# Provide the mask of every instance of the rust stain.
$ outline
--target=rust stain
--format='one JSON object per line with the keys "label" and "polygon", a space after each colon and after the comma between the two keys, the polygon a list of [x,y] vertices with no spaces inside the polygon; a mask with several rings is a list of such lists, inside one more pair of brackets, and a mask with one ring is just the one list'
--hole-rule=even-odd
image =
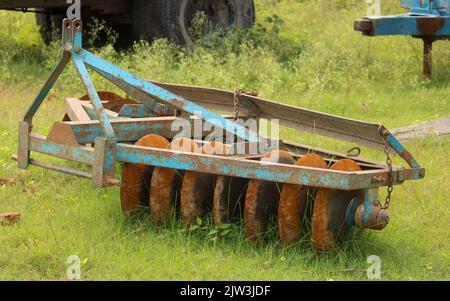
{"label": "rust stain", "polygon": [[417,22],[417,27],[420,32],[425,36],[430,36],[435,35],[438,30],[444,26],[444,19],[442,18],[418,18],[416,22]]}
{"label": "rust stain", "polygon": [[186,107],[186,103],[182,102],[184,101],[181,101],[174,99],[169,101],[169,104],[177,108],[182,109],[183,109],[185,105]]}
{"label": "rust stain", "polygon": [[362,19],[364,20],[358,20],[354,22],[354,30],[357,31],[361,31],[362,33],[367,35],[372,33],[373,29],[373,23],[372,21],[367,19]]}
{"label": "rust stain", "polygon": [[[292,184],[284,184],[280,196],[278,215],[278,221],[280,238],[284,245],[289,245],[299,240],[303,236],[302,225],[303,219],[306,218],[305,214],[308,197],[308,193],[309,187]],[[302,166],[327,169],[327,164],[318,154],[307,154],[297,161],[295,165]]]}

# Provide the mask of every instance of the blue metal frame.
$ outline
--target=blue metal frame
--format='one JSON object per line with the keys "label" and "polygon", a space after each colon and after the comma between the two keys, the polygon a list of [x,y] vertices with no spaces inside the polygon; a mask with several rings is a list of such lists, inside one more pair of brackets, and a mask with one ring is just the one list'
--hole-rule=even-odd
{"label": "blue metal frame", "polygon": [[[380,187],[389,185],[388,171],[384,168],[376,168],[372,170],[357,172],[345,172],[280,164],[262,163],[256,160],[180,152],[176,151],[135,146],[123,142],[137,140],[136,135],[146,132],[163,133],[168,131],[168,126],[174,117],[155,117],[136,119],[112,119],[105,110],[87,70],[86,65],[115,84],[129,94],[136,95],[141,104],[131,106],[127,109],[129,114],[139,114],[139,117],[169,114],[175,110],[180,110],[192,115],[200,113],[203,120],[251,143],[266,143],[266,139],[248,129],[152,83],[139,78],[93,55],[82,48],[82,21],[65,19],[63,23],[63,49],[62,58],[30,107],[19,125],[19,149],[17,159],[19,168],[26,168],[31,163],[48,169],[50,165],[30,160],[30,150],[41,153],[86,164],[92,166],[92,182],[97,187],[103,187],[118,183],[114,178],[114,169],[116,161],[144,164],[163,167],[212,173],[223,175],[344,190],[361,190],[364,194],[364,202],[373,205],[372,191]],[[71,58],[85,87],[93,107],[89,114],[99,120],[88,123],[55,123],[60,127],[65,127],[68,136],[59,141],[31,133],[33,117],[62,71]],[[410,165],[410,169],[398,168],[394,170],[394,184],[400,184],[404,181],[424,178],[424,170],[397,140],[382,126],[377,133],[384,137],[389,145]],[[52,169],[76,175],[87,175],[85,173],[62,167],[52,167]],[[79,144],[95,142],[95,147],[86,147]]]}
{"label": "blue metal frame", "polygon": [[426,36],[439,38],[450,37],[450,16],[434,16],[418,15],[414,13],[407,13],[409,14],[391,16],[371,17],[365,17],[372,22],[371,30],[366,34],[373,36],[396,35]]}
{"label": "blue metal frame", "polygon": [[432,63],[431,54],[433,42],[444,39],[450,39],[450,0],[401,0],[401,6],[410,9],[409,13],[399,15],[381,16],[368,16],[361,20],[355,21],[355,30],[360,31],[365,35],[372,36],[401,35],[409,35],[413,37],[422,39],[424,42],[424,49],[423,58],[424,56],[423,70],[424,76],[428,78],[431,77],[432,70]]}
{"label": "blue metal frame", "polygon": [[435,0],[431,1],[425,0],[401,0],[401,6],[404,8],[410,9],[410,12],[414,14],[419,14],[439,16],[450,16],[450,0]]}
{"label": "blue metal frame", "polygon": [[417,37],[423,37],[439,39],[441,38],[450,37],[450,0],[401,0],[401,7],[409,9],[408,13],[396,15],[378,16],[368,16],[363,19],[370,22],[370,26],[366,25],[363,31],[365,34],[373,36],[392,35],[409,35]]}

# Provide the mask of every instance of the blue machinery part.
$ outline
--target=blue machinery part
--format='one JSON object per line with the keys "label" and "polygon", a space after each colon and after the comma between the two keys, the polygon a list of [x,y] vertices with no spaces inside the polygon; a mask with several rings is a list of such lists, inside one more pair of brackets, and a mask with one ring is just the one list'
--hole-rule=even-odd
{"label": "blue machinery part", "polygon": [[433,42],[450,38],[450,0],[401,0],[401,6],[410,10],[408,13],[398,15],[376,16],[368,16],[361,20],[355,21],[355,30],[360,31],[365,35],[372,36],[399,35],[409,35],[423,40],[424,44],[424,57],[423,72],[425,77],[430,77],[432,72],[431,54]]}
{"label": "blue machinery part", "polygon": [[[393,135],[382,125],[358,121],[286,105],[243,94],[240,98],[239,105],[242,118],[267,119],[278,119],[281,125],[295,129],[357,143],[376,149],[395,152],[406,161],[408,167],[394,166],[354,157],[339,153],[283,141],[277,141],[287,155],[297,159],[309,153],[315,153],[321,156],[329,166],[336,162],[347,160],[358,166],[358,171],[345,171],[293,165],[268,161],[260,162],[261,158],[270,154],[273,141],[239,124],[229,117],[215,113],[213,109],[223,112],[236,112],[235,94],[221,90],[159,83],[143,80],[95,56],[82,48],[82,21],[65,19],[63,23],[63,49],[60,61],[19,124],[19,140],[18,155],[14,157],[20,168],[24,169],[32,165],[91,179],[95,188],[121,184],[120,180],[114,179],[116,162],[145,165],[249,180],[291,184],[349,193],[354,196],[353,200],[344,208],[343,222],[350,226],[355,224],[363,228],[382,229],[387,223],[387,216],[379,204],[377,196],[379,187],[391,187],[407,180],[423,179],[425,171]],[[200,120],[233,136],[230,146],[260,144],[258,154],[244,154],[214,155],[185,151],[138,146],[130,144],[149,134],[155,134],[171,140],[178,134],[172,130],[173,122],[181,120],[181,115],[190,124]],[[32,132],[32,121],[34,116],[58,77],[71,59],[90,99],[82,104],[87,109],[81,113],[88,120],[78,120],[55,122],[47,137]],[[117,114],[105,108],[87,70],[86,66],[113,83],[133,98],[136,103],[127,103]],[[85,164],[92,168],[91,172],[80,171],[73,168],[53,165],[31,159],[30,152],[35,152]],[[331,200],[327,206],[342,206],[341,202]],[[201,145],[206,134],[201,132],[201,137],[195,137]],[[336,220],[324,221],[336,224]]]}

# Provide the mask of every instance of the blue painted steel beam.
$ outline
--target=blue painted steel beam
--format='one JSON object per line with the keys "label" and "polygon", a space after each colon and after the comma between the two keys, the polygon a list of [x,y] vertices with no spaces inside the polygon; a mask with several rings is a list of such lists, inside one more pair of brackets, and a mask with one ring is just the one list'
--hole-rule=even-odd
{"label": "blue painted steel beam", "polygon": [[440,16],[448,16],[450,13],[450,0],[431,0],[433,1],[427,0],[401,0],[401,7],[409,9],[411,13],[422,14],[428,14]]}
{"label": "blue painted steel beam", "polygon": [[85,50],[81,50],[80,55],[81,57],[87,65],[95,70],[100,70],[105,73],[107,73],[131,86],[136,87],[148,94],[154,96],[163,102],[168,104],[188,113],[193,114],[201,113],[203,119],[216,126],[239,137],[240,138],[250,142],[258,143],[260,139],[259,135],[236,123],[228,120],[223,117],[179,96],[168,91],[154,84],[135,76],[128,72],[121,69],[116,66],[93,55]]}
{"label": "blue painted steel beam", "polygon": [[421,168],[420,164],[415,160],[415,159],[406,149],[392,134],[387,134],[386,139],[390,146],[394,149],[396,153],[402,157],[412,168]]}
{"label": "blue painted steel beam", "polygon": [[[114,129],[118,141],[134,142],[146,135],[151,133],[165,137],[170,139],[176,136],[179,133],[172,131],[172,125],[176,118],[172,117],[156,117],[153,119],[146,118],[142,119],[128,119],[124,120],[120,119],[111,120],[111,123]],[[59,122],[59,126],[69,127],[68,131],[72,131],[77,142],[81,145],[92,143],[94,143],[95,139],[101,134],[101,128],[99,123],[94,121],[95,122]]]}
{"label": "blue painted steel beam", "polygon": [[[118,141],[134,142],[146,135],[150,133],[160,135],[170,140],[181,133],[177,130],[173,130],[172,126],[174,122],[184,121],[183,119],[175,117],[153,117],[151,118],[119,118],[111,119],[111,122]],[[82,145],[94,143],[96,138],[102,135],[102,131],[100,123],[94,119],[92,121],[84,122],[86,121],[56,122],[51,131],[51,132],[59,130],[65,133],[73,133],[74,138],[78,144]],[[202,131],[203,138],[212,132],[212,130],[208,131]],[[194,119],[189,119],[189,124],[193,129],[194,125]],[[50,136],[53,140],[60,135],[55,134]]]}
{"label": "blue painted steel beam", "polygon": [[[92,166],[97,165],[96,169],[108,167],[105,171],[111,170],[114,159],[118,161],[143,164],[192,171],[205,172],[215,174],[238,177],[311,186],[345,190],[366,189],[387,186],[387,170],[374,170],[358,172],[346,172],[296,166],[283,164],[263,163],[259,161],[219,156],[214,156],[195,153],[187,153],[171,150],[142,147],[118,143],[114,154],[114,147],[102,157],[103,152],[95,154],[94,148],[79,146],[75,146],[49,141],[43,136],[30,133],[30,150],[48,155],[86,164]],[[420,173],[421,169],[400,169],[394,171],[394,184],[399,184],[406,180],[414,180],[423,178]],[[98,164],[99,159],[105,162]],[[376,178],[382,180],[372,181]]]}
{"label": "blue painted steel beam", "polygon": [[77,162],[90,165],[92,166],[94,162],[94,154],[93,150],[86,147],[78,146],[72,146],[64,144],[47,141],[46,137],[40,135],[34,134],[29,134],[29,150],[37,152],[59,158]]}
{"label": "blue painted steel beam", "polygon": [[122,90],[146,107],[153,112],[153,116],[161,116],[174,115],[176,111],[172,108],[161,104],[156,101],[149,95],[138,88],[130,85],[99,68],[96,68],[90,65],[89,67]]}
{"label": "blue painted steel beam", "polygon": [[81,21],[75,21],[72,24],[72,26],[78,26],[73,29],[74,33],[72,51],[72,60],[81,79],[85,87],[87,93],[92,104],[97,117],[100,122],[102,126],[103,132],[106,138],[114,138],[115,134],[107,114],[106,113],[102,104],[102,102],[92,81],[84,63],[79,54],[82,48],[82,28]]}
{"label": "blue painted steel beam", "polygon": [[362,30],[365,34],[373,36],[396,35],[408,35],[422,37],[432,37],[439,38],[450,37],[450,17],[417,16],[405,15],[400,15],[396,16],[367,17],[361,22],[370,22],[370,26],[366,31]]}
{"label": "blue painted steel beam", "polygon": [[81,60],[77,56],[73,57],[73,61],[85,87],[87,93],[90,99],[97,117],[101,124],[105,137],[110,138],[114,138],[115,134],[107,114],[103,107],[101,100],[85,66],[82,60]]}
{"label": "blue painted steel beam", "polygon": [[27,111],[24,117],[24,121],[30,125],[32,124],[32,120],[35,114],[53,86],[60,75],[70,60],[71,55],[69,51],[63,51],[62,57],[57,65],[52,72],[50,76]]}
{"label": "blue painted steel beam", "polygon": [[[286,183],[305,185],[305,186],[324,187],[335,189],[348,190],[375,188],[388,185],[388,178],[386,170],[377,170],[358,172],[346,172],[281,164],[264,163],[257,161],[238,158],[206,155],[197,153],[190,153],[161,149],[142,147],[118,143],[116,156],[118,161],[156,166],[183,170],[203,172],[214,174]],[[394,184],[399,184],[405,180],[419,179],[420,169],[415,169],[411,170],[394,170]],[[378,181],[374,181],[375,178],[382,179]]]}

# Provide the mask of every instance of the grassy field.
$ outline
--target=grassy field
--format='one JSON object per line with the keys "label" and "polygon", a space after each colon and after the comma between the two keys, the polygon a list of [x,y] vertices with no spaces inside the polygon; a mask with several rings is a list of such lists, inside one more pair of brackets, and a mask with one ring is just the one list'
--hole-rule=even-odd
{"label": "grassy field", "polygon": [[[0,280],[65,280],[68,255],[78,255],[82,261],[82,280],[366,280],[367,256],[378,255],[382,261],[382,280],[450,280],[449,227],[450,209],[448,180],[450,175],[450,137],[431,136],[406,143],[407,147],[427,170],[426,180],[396,186],[390,211],[391,222],[385,231],[356,233],[338,250],[322,256],[315,256],[309,237],[292,247],[283,248],[276,239],[276,229],[270,229],[268,238],[264,244],[254,245],[246,240],[242,225],[233,225],[229,234],[218,240],[208,233],[212,226],[209,217],[204,220],[206,228],[188,232],[177,220],[164,227],[156,227],[145,218],[135,222],[128,221],[120,212],[118,188],[93,189],[89,181],[31,167],[27,171],[18,170],[10,157],[17,149],[17,124],[58,58],[59,42],[47,47],[41,43],[32,15],[0,11],[0,212],[18,211],[22,214],[21,222],[13,226],[0,226]],[[249,32],[235,32],[225,39],[212,35],[200,41],[195,49],[182,49],[161,40],[152,44],[138,43],[132,50],[117,52],[110,46],[92,50],[97,54],[145,78],[169,82],[202,85],[231,89],[238,87],[258,90],[262,97],[334,114],[380,123],[393,128],[443,116],[450,115],[450,49],[448,41],[434,44],[434,75],[432,81],[421,78],[421,41],[406,37],[366,38],[352,30],[353,21],[365,14],[364,1],[298,1],[256,0],[259,24]],[[36,118],[34,131],[46,133],[54,121],[62,119],[64,98],[83,95],[82,84],[70,67],[55,87]],[[301,135],[283,129],[284,138],[345,152],[350,145],[309,135]],[[384,7],[384,14],[399,12],[397,0]],[[364,156],[382,160],[383,154],[364,149]],[[94,76],[98,88],[114,90],[110,85]]]}

